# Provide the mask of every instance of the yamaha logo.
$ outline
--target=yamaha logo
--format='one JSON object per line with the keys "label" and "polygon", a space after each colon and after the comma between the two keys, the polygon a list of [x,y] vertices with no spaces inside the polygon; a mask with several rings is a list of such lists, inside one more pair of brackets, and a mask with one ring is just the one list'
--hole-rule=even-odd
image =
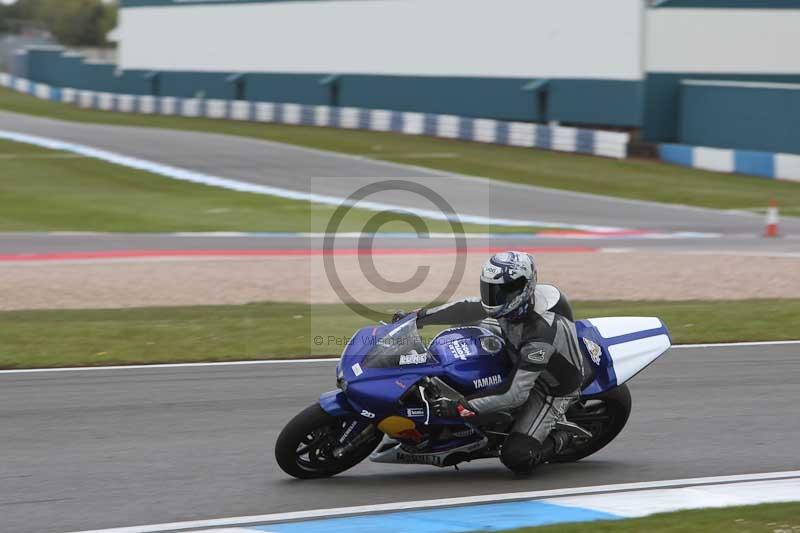
{"label": "yamaha logo", "polygon": [[493,387],[500,384],[502,381],[501,375],[495,375],[487,377],[473,380],[473,385],[476,390],[489,387]]}

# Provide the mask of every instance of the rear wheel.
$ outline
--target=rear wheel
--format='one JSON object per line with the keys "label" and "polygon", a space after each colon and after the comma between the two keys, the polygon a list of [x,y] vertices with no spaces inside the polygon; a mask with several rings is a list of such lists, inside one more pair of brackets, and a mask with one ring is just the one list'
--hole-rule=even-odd
{"label": "rear wheel", "polygon": [[596,397],[582,401],[572,406],[567,413],[566,417],[569,421],[579,425],[593,434],[591,438],[574,437],[569,446],[551,459],[550,462],[572,462],[577,461],[595,453],[607,445],[621,432],[628,420],[631,409],[631,396],[627,385],[623,384],[615,389]]}
{"label": "rear wheel", "polygon": [[276,441],[275,456],[279,466],[288,474],[299,479],[308,479],[328,477],[338,474],[356,465],[368,456],[378,445],[383,435],[371,424],[365,424],[355,417],[339,418],[330,415],[315,403],[294,417],[284,428]]}

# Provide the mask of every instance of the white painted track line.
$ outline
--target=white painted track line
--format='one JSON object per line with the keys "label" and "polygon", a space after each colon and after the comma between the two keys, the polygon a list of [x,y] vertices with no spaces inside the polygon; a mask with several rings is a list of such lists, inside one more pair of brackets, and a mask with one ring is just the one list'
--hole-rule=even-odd
{"label": "white painted track line", "polygon": [[[168,178],[237,191],[333,206],[353,205],[349,199],[226,178],[163,164],[85,145],[47,137],[0,130],[0,139],[37,146],[53,150],[59,150],[146,172]],[[623,228],[532,220],[508,219],[466,214],[455,215],[455,220],[466,223],[515,227],[528,227],[574,229],[583,231],[612,232],[619,231]],[[363,200],[355,204],[359,209],[382,212],[389,211],[414,214],[426,219],[448,221],[452,220],[453,216],[436,210],[407,206],[399,206]]]}
{"label": "white painted track line", "polygon": [[[113,370],[151,370],[177,368],[240,366],[249,365],[335,363],[339,361],[338,357],[325,358],[283,359],[266,360],[210,362],[192,363],[150,364],[84,367],[45,368],[0,370],[0,374],[44,373],[51,372],[75,372]],[[669,349],[723,348],[730,347],[745,347],[791,345],[800,345],[800,340],[790,340],[786,341],[775,341],[705,344],[692,344],[674,345]]]}
{"label": "white painted track line", "polygon": [[247,524],[265,524],[326,517],[359,515],[395,511],[429,509],[474,504],[524,500],[532,500],[565,496],[573,496],[664,488],[716,485],[740,482],[800,478],[800,471],[780,472],[656,481],[558,489],[552,490],[486,495],[371,505],[248,516],[158,524],[76,532],[74,533],[160,533],[164,532],[227,526],[235,527]]}

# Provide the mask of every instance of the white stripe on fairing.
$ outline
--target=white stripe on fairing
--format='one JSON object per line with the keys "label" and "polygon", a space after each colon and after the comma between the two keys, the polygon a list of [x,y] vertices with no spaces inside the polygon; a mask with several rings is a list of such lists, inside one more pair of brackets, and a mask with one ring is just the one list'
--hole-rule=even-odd
{"label": "white stripe on fairing", "polygon": [[[273,360],[234,361],[195,363],[182,363],[139,365],[100,366],[86,367],[45,368],[25,369],[0,370],[0,374],[46,373],[115,370],[151,369],[155,370],[168,368],[216,367],[249,365],[282,364],[336,363],[340,360],[336,357],[330,358],[316,358]],[[752,342],[707,344],[695,344],[673,345],[670,349],[682,349],[740,347],[784,345],[800,345],[800,340],[792,340],[788,341],[774,341]]]}
{"label": "white stripe on fairing", "polygon": [[607,339],[629,334],[661,328],[663,325],[661,320],[656,317],[624,317],[602,317],[589,319],[589,322],[597,329],[601,336]]}
{"label": "white stripe on fairing", "polygon": [[656,336],[639,339],[619,344],[614,344],[608,347],[608,351],[613,363],[614,372],[617,378],[617,383],[621,384],[626,382],[649,365],[670,348],[670,341],[667,335],[662,334]]}
{"label": "white stripe on fairing", "polygon": [[0,139],[30,144],[50,149],[68,151],[119,165],[160,175],[169,178],[237,191],[336,206],[349,205],[371,211],[391,211],[412,214],[428,219],[446,221],[454,219],[464,223],[518,227],[564,228],[600,232],[616,232],[623,228],[529,220],[497,218],[475,215],[456,215],[455,218],[439,211],[412,207],[395,206],[383,203],[366,201],[350,202],[343,198],[296,191],[270,186],[245,182],[201,173],[119,154],[78,144],[43,137],[0,130]]}
{"label": "white stripe on fairing", "polygon": [[485,495],[428,500],[302,511],[272,514],[169,523],[77,532],[81,533],[158,533],[168,531],[230,526],[238,526],[244,524],[264,524],[325,517],[359,515],[392,511],[428,509],[473,504],[509,501],[540,500],[565,496],[572,496],[675,487],[683,487],[727,484],[729,483],[800,478],[800,471],[781,472],[658,481],[559,489],[540,491]]}

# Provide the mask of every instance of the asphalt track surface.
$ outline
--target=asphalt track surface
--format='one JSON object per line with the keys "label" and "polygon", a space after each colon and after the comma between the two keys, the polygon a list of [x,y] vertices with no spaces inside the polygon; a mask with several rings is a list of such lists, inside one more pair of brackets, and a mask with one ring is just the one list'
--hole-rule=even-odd
{"label": "asphalt track surface", "polygon": [[460,471],[413,465],[380,465],[367,462],[336,478],[314,481],[293,481],[279,470],[273,459],[273,443],[286,421],[335,384],[332,362],[23,373],[0,373],[0,440],[4,456],[0,464],[0,530],[10,533],[47,533],[391,502],[655,480],[796,470],[800,425],[796,407],[800,399],[799,344],[672,349],[631,382],[634,408],[627,428],[613,444],[593,457],[576,464],[545,466],[532,479],[514,479],[495,459],[465,464]]}
{"label": "asphalt track surface", "polygon": [[[759,215],[619,199],[461,176],[409,166],[247,138],[196,132],[76,123],[3,112],[0,116],[0,129],[77,143],[151,161],[236,180],[338,197],[363,185],[390,178],[398,178],[423,184],[441,194],[459,214],[471,214],[515,219],[653,230],[711,232],[733,235],[756,234],[762,230],[763,217]],[[394,205],[432,208],[415,195],[386,191],[370,197],[372,201],[383,201]],[[800,218],[785,221],[789,233],[800,234]]]}

